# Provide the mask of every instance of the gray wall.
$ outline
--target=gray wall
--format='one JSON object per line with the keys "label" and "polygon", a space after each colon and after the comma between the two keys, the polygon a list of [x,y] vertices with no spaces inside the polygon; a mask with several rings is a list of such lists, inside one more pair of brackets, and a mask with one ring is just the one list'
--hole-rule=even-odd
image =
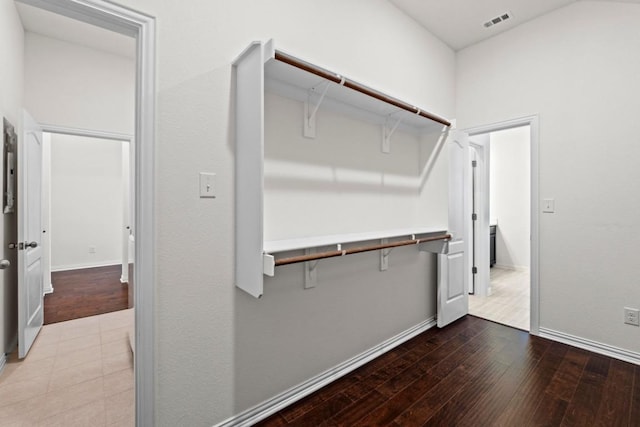
{"label": "gray wall", "polygon": [[631,3],[580,1],[529,22],[493,38],[463,50],[458,55],[457,82],[458,125],[463,128],[492,123],[538,113],[540,124],[539,151],[540,199],[554,198],[556,213],[540,213],[540,327],[639,353],[640,349],[640,329],[623,323],[623,306],[640,307],[640,265],[637,261],[637,250],[640,233],[639,211],[640,171],[636,163],[640,155],[640,122],[637,118],[640,107],[640,39],[638,29],[640,5]]}

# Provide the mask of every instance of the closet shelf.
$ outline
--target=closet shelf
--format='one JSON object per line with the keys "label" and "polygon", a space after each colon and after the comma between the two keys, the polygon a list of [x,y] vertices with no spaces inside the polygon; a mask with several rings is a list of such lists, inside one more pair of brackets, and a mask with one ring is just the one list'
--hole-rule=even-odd
{"label": "closet shelf", "polygon": [[442,233],[446,233],[447,227],[422,227],[402,229],[387,230],[374,232],[340,234],[336,235],[318,236],[281,240],[267,241],[264,242],[264,252],[270,254],[323,247],[385,239],[415,236],[422,236],[430,234]]}
{"label": "closet shelf", "polygon": [[274,48],[271,40],[265,46],[265,63],[264,67],[265,89],[270,92],[303,102],[311,102],[314,107],[321,103],[324,108],[363,120],[390,127],[398,125],[398,129],[416,134],[439,132],[452,125],[448,120],[421,108],[371,88],[339,74],[310,63]]}
{"label": "closet shelf", "polygon": [[[305,288],[314,287],[316,282],[314,274],[318,260],[380,250],[380,271],[388,269],[388,260],[390,252],[393,248],[412,245],[419,246],[421,250],[439,253],[444,252],[447,241],[451,240],[451,235],[447,233],[445,227],[422,227],[402,230],[392,230],[380,232],[354,233],[340,235],[312,237],[304,239],[296,239],[265,242],[265,250],[263,254],[263,274],[270,276],[275,276],[275,267],[297,263],[305,263]],[[305,254],[287,257],[277,257],[273,254],[304,249]],[[367,242],[378,241],[378,243],[345,248],[341,245]],[[318,252],[318,248],[327,248],[332,246],[336,248]],[[388,241],[395,238],[401,240]]]}

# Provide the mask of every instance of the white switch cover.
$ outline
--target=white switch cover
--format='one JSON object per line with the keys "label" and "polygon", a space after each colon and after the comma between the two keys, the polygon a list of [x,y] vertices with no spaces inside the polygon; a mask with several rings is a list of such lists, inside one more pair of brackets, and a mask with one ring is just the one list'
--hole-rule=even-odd
{"label": "white switch cover", "polygon": [[200,198],[215,198],[215,189],[216,173],[210,173],[200,172]]}
{"label": "white switch cover", "polygon": [[545,213],[554,213],[555,211],[555,200],[553,199],[543,199],[543,207],[542,211]]}

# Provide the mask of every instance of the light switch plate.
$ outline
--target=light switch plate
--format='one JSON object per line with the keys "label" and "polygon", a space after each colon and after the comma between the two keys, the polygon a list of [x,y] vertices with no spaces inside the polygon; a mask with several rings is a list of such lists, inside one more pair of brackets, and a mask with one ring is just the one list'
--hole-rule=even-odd
{"label": "light switch plate", "polygon": [[555,200],[553,199],[543,199],[542,209],[543,213],[554,213],[555,211]]}
{"label": "light switch plate", "polygon": [[199,183],[200,189],[200,198],[215,198],[215,188],[216,174],[212,173],[200,172],[200,179]]}

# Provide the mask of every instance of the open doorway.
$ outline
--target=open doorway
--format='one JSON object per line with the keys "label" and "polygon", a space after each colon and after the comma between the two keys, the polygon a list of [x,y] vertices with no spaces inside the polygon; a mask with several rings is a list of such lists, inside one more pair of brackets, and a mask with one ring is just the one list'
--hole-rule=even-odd
{"label": "open doorway", "polygon": [[473,232],[473,281],[470,287],[469,314],[528,331],[537,332],[537,170],[537,119],[533,117],[470,130],[470,155],[472,162],[473,216],[471,220]]}
{"label": "open doorway", "polygon": [[[62,0],[49,2],[25,1],[53,13],[41,22],[40,29],[66,30],[74,25],[60,24],[65,15],[90,23],[89,27],[108,29],[131,39],[134,53],[132,64],[133,89],[128,103],[131,107],[131,132],[136,138],[136,156],[135,193],[139,196],[134,223],[138,232],[135,244],[135,254],[139,261],[134,272],[137,284],[134,292],[140,309],[136,311],[135,329],[130,327],[130,336],[134,335],[137,349],[135,354],[136,368],[129,376],[133,386],[123,394],[115,388],[107,394],[105,372],[123,366],[111,357],[114,346],[104,345],[106,326],[114,330],[120,322],[133,324],[133,318],[125,319],[105,314],[99,319],[92,319],[89,334],[77,337],[78,328],[52,328],[53,333],[36,335],[44,346],[40,352],[26,355],[32,365],[29,369],[25,364],[7,366],[0,372],[2,409],[0,413],[0,424],[67,424],[84,419],[83,415],[96,408],[106,423],[137,419],[140,424],[153,424],[153,290],[153,142],[155,89],[154,84],[154,24],[152,18],[101,0]],[[105,115],[92,113],[92,108],[74,112],[62,105],[79,94],[95,88],[87,79],[71,79],[69,75],[57,72],[40,63],[33,67],[33,57],[25,53],[23,77],[14,79],[17,86],[24,83],[25,93],[23,106],[31,107],[29,95],[43,88],[29,83],[28,70],[38,70],[42,76],[68,77],[69,86],[47,85],[53,91],[44,94],[51,114],[47,118],[44,109],[31,109],[41,127],[52,125],[74,126],[90,129],[105,129],[105,127],[65,122],[65,119],[82,118],[89,121],[103,119]],[[26,247],[40,249],[41,236],[25,244],[18,233],[19,244],[13,242],[13,248]],[[13,273],[17,273],[18,295],[24,288],[23,270],[19,257]],[[125,406],[125,418],[114,418],[107,405],[109,396],[113,402],[112,407]],[[14,30],[9,41],[22,48],[25,37]],[[45,366],[71,370],[68,374],[47,370],[46,376],[36,368]],[[40,49],[52,59],[63,59],[63,55],[49,49]],[[77,359],[79,354],[93,360],[80,370]],[[23,389],[24,382],[30,382],[29,393],[15,392]],[[68,395],[71,406],[62,405],[62,395]],[[72,352],[66,356],[59,354],[61,348]],[[123,384],[118,378],[113,378],[112,385]],[[69,344],[62,347],[58,341],[64,338]],[[90,107],[106,105],[94,100]],[[115,75],[108,75],[103,81],[113,80]],[[11,24],[18,28],[15,19],[11,16]],[[34,292],[31,297],[41,296],[43,292]],[[97,419],[92,418],[91,424],[101,424]],[[39,284],[44,285],[44,280],[39,273]],[[40,208],[21,212],[40,212]],[[15,344],[8,343],[7,349],[15,348]],[[89,67],[79,66],[75,70],[85,70]],[[85,65],[97,65],[88,60]],[[43,37],[40,32],[32,38]],[[90,377],[98,373],[103,377]],[[22,132],[28,129],[23,123]]]}
{"label": "open doorway", "polygon": [[43,231],[42,235],[45,297],[44,306],[44,325],[127,309],[134,307],[130,272],[133,268],[131,213],[133,192],[130,188],[130,151],[131,137],[83,132],[78,130],[73,133],[43,133]]}

